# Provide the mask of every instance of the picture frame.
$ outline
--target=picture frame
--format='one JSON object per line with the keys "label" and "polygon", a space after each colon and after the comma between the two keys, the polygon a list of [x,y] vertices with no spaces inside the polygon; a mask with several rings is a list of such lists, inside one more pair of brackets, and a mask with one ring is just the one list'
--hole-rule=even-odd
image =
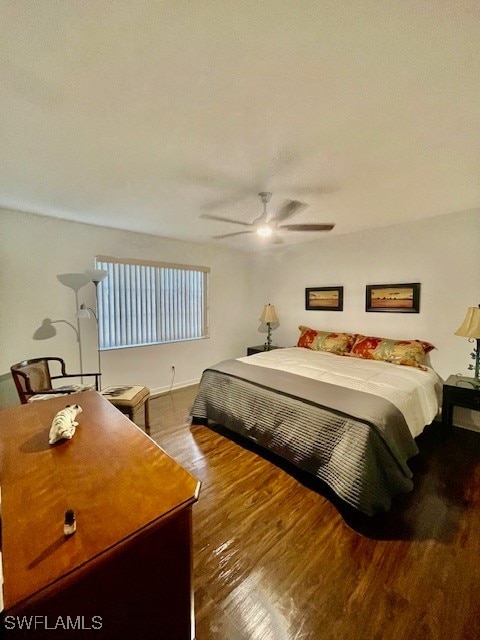
{"label": "picture frame", "polygon": [[399,283],[395,284],[382,284],[366,285],[366,302],[365,311],[370,312],[403,313],[419,313],[420,309],[420,283]]}
{"label": "picture frame", "polygon": [[330,286],[328,287],[311,287],[305,289],[305,306],[306,310],[343,311],[343,286]]}

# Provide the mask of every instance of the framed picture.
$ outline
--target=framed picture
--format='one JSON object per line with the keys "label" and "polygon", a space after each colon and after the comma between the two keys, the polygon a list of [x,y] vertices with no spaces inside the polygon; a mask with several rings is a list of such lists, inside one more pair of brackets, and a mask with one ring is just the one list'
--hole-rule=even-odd
{"label": "framed picture", "polygon": [[305,306],[306,310],[318,310],[339,311],[343,311],[343,286],[336,286],[334,287],[314,287],[305,289]]}
{"label": "framed picture", "polygon": [[410,313],[419,313],[420,305],[420,283],[402,283],[400,284],[378,284],[366,286],[366,306],[365,310],[368,312],[387,312]]}

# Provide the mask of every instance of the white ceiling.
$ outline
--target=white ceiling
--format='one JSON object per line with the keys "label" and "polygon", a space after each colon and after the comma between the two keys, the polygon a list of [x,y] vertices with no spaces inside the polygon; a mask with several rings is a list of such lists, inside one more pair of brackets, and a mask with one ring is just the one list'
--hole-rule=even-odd
{"label": "white ceiling", "polygon": [[[475,208],[480,205],[480,3],[476,0],[190,0],[158,1],[107,0],[0,0],[0,141],[0,207],[193,241],[209,241],[212,235],[240,231],[243,227],[199,218],[202,212],[252,221],[260,212],[259,190],[274,192],[268,210],[275,212],[284,199],[299,199],[310,205],[291,222],[335,222],[333,235]],[[244,250],[256,250],[266,243],[252,234],[217,242]],[[291,232],[281,236],[288,243],[310,241],[323,235]]]}

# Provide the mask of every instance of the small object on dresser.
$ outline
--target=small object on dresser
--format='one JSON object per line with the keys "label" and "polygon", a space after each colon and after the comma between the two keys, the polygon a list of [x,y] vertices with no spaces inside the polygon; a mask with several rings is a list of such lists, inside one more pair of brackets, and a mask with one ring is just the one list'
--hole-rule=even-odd
{"label": "small object on dresser", "polygon": [[64,525],[64,535],[69,536],[75,533],[76,529],[76,519],[74,511],[70,509],[65,512]]}
{"label": "small object on dresser", "polygon": [[78,414],[82,412],[82,408],[76,404],[74,405],[68,405],[54,416],[49,433],[49,444],[51,445],[62,439],[71,439],[75,433],[76,426],[78,426],[78,423],[75,419]]}

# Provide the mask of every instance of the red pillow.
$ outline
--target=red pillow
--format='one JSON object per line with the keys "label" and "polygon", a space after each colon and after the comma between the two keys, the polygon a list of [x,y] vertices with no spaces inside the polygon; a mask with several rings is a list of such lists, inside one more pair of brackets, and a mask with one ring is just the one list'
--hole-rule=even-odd
{"label": "red pillow", "polygon": [[298,347],[302,347],[314,350],[324,351],[341,355],[349,352],[355,340],[355,336],[352,334],[322,331],[303,326],[299,326],[300,334],[297,344]]}
{"label": "red pillow", "polygon": [[431,343],[419,340],[399,340],[361,335],[357,333],[355,342],[349,354],[351,356],[360,358],[377,360],[421,368],[425,358],[425,355],[435,348]]}

